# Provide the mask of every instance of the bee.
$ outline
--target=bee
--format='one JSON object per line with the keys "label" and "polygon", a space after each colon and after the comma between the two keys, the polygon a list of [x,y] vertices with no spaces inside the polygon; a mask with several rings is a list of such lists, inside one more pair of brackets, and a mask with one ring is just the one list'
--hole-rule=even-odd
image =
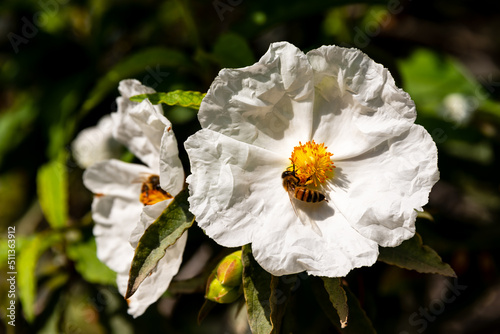
{"label": "bee", "polygon": [[139,182],[142,182],[141,193],[139,197],[141,203],[145,205],[152,205],[167,199],[173,198],[173,196],[167,192],[163,190],[160,186],[160,181],[158,175],[151,175],[147,176],[145,175],[139,179]]}
{"label": "bee", "polygon": [[[322,233],[306,206],[312,203],[328,202],[325,195],[321,192],[307,187],[309,180],[304,183],[301,183],[295,172],[295,165],[293,165],[293,171],[287,170],[282,173],[283,187],[287,192],[293,209],[296,215],[303,224],[311,226],[312,230],[320,236],[322,236]],[[298,203],[305,203],[305,205],[295,204],[294,199],[301,201]]]}
{"label": "bee", "polygon": [[315,203],[324,201],[328,202],[325,195],[319,191],[311,189],[307,187],[307,181],[303,184],[300,183],[300,179],[295,175],[295,169],[292,171],[287,170],[282,173],[283,187],[288,191],[289,196],[304,202],[311,203]]}

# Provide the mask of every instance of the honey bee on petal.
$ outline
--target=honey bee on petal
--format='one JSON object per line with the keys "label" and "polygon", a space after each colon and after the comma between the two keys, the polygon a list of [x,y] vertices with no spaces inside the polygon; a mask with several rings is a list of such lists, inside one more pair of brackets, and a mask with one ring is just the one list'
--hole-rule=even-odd
{"label": "honey bee on petal", "polygon": [[312,189],[308,188],[306,184],[301,184],[300,179],[296,176],[295,171],[286,170],[286,171],[282,173],[283,187],[288,191],[289,196],[304,202],[311,203],[315,203],[319,202],[324,201],[328,202],[324,194],[319,191]]}
{"label": "honey bee on petal", "polygon": [[138,179],[138,182],[142,182],[141,193],[139,197],[141,203],[145,205],[152,205],[165,200],[173,198],[173,196],[164,190],[160,187],[160,183],[159,176],[154,174],[152,175],[145,175]]}
{"label": "honey bee on petal", "polygon": [[302,211],[297,208],[297,204],[293,200],[297,200],[303,203],[318,203],[324,201],[328,202],[325,195],[320,191],[308,188],[307,181],[305,183],[301,183],[299,178],[295,172],[295,167],[293,164],[293,171],[287,170],[282,173],[283,187],[287,191],[293,210],[302,223],[306,224],[309,223],[312,228],[318,235],[322,236],[321,230],[314,221],[307,213]]}

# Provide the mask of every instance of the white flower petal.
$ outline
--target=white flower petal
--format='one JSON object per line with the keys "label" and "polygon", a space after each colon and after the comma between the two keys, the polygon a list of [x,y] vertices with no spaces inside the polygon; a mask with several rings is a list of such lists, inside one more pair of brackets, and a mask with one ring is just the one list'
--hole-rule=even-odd
{"label": "white flower petal", "polygon": [[[325,202],[318,204],[306,204],[312,206],[322,206],[327,215],[323,221],[317,221],[322,233],[322,237],[318,236],[311,227],[300,223],[290,206],[282,205],[282,209],[277,208],[272,212],[267,212],[265,220],[267,225],[255,233],[252,245],[253,254],[258,263],[271,274],[278,276],[306,271],[312,275],[332,277],[343,277],[354,268],[372,265],[378,259],[378,243],[364,237],[354,230],[339,211],[334,209]],[[311,210],[321,210],[315,208]]]}
{"label": "white flower petal", "polygon": [[178,146],[176,138],[170,127],[165,127],[161,141],[160,158],[160,186],[166,191],[174,196],[176,196],[184,187],[185,178],[184,171],[181,160],[180,161]]}
{"label": "white flower petal", "polygon": [[330,196],[331,200],[359,233],[385,247],[393,247],[398,245],[403,241],[412,237],[415,232],[416,210],[422,210],[422,206],[428,202],[428,194],[439,177],[437,167],[437,150],[435,144],[430,136],[424,128],[418,125],[413,125],[410,130],[381,144],[372,150],[358,157],[336,162],[337,167]]}
{"label": "white flower petal", "polygon": [[[160,105],[154,106],[147,100],[140,103],[130,101],[129,98],[135,95],[150,93],[154,93],[154,90],[143,85],[137,80],[128,79],[120,82],[119,86],[119,90],[122,96],[117,98],[118,111],[111,114],[112,118],[115,123],[114,133],[113,134],[116,139],[127,147],[135,155],[152,168],[158,168],[159,150],[160,140],[161,136],[153,141],[148,136],[151,130],[149,127],[145,132],[144,127],[137,123],[138,118],[143,121],[149,119],[149,115],[162,115],[163,112]],[[161,129],[160,134],[163,133],[163,129]],[[132,115],[133,110],[136,115]],[[151,135],[153,139],[156,135]],[[156,117],[151,116],[152,120]]]}
{"label": "white flower petal", "polygon": [[95,163],[114,158],[118,158],[121,152],[121,145],[112,137],[113,126],[113,122],[110,115],[106,115],[100,119],[96,126],[87,128],[81,131],[76,137],[71,144],[73,156],[80,167],[84,169],[89,167]]}
{"label": "white flower petal", "polygon": [[146,99],[130,110],[130,115],[135,122],[144,134],[154,146],[158,153],[160,150],[160,144],[165,128],[171,127],[171,122],[165,117],[161,111],[154,108],[150,101]]}
{"label": "white flower petal", "polygon": [[311,124],[312,119],[313,87],[312,70],[305,55],[299,49],[288,43],[282,42],[272,44],[266,54],[254,65],[239,69],[226,69],[222,70],[212,84],[200,107],[199,118],[202,127],[207,128],[246,143],[277,152],[296,144],[286,140],[296,136],[304,141],[310,140],[312,131]]}
{"label": "white flower petal", "polygon": [[136,225],[142,211],[143,205],[138,199],[138,197],[133,199],[116,196],[99,195],[94,198],[92,205],[92,217],[95,222],[100,224],[111,225],[128,222],[132,221],[132,226]]}
{"label": "white flower petal", "polygon": [[127,239],[132,247],[136,248],[140,239],[146,230],[161,214],[172,200],[173,199],[162,201],[152,205],[144,206],[139,219],[137,224],[134,229],[129,235],[130,237]]}
{"label": "white flower petal", "polygon": [[[187,239],[187,231],[177,241],[177,242],[166,250],[165,255],[158,263],[156,269],[141,284],[133,296],[128,299],[128,313],[136,317],[142,315],[149,306],[160,298],[167,289],[172,279],[177,273],[182,262],[182,257]],[[125,295],[127,289],[128,279],[128,274],[117,275],[117,283],[120,294]]]}
{"label": "white flower petal", "polygon": [[306,54],[314,70],[314,79],[316,91],[314,109],[314,137],[317,141],[325,143],[334,155],[334,159],[343,159],[359,155],[376,146],[383,141],[407,131],[414,121],[416,116],[415,106],[409,95],[397,87],[389,71],[381,65],[376,63],[361,51],[356,49],[348,49],[335,46],[324,46]]}
{"label": "white flower petal", "polygon": [[190,209],[196,217],[199,226],[204,229],[205,233],[222,245],[229,247],[241,246],[252,241],[254,229],[259,228],[266,216],[264,212],[266,206],[273,206],[274,202],[269,202],[270,194],[278,192],[288,200],[287,195],[282,186],[281,177],[282,170],[280,166],[286,166],[288,158],[280,158],[269,151],[233,139],[211,130],[204,129],[189,137],[185,143],[185,147],[190,157],[192,174],[188,178],[190,195],[189,199]]}
{"label": "white flower petal", "polygon": [[[109,268],[118,273],[124,272],[128,273],[134,253],[134,249],[128,242],[128,238],[134,226],[136,221],[131,219],[122,221],[122,224],[117,222],[111,225],[103,224],[96,224],[93,229],[97,248],[97,256],[100,261],[106,264]],[[135,212],[136,217],[140,215]],[[127,210],[132,214],[131,209]]]}
{"label": "white flower petal", "polygon": [[144,100],[131,109],[129,113],[130,117],[140,131],[141,135],[130,138],[128,146],[139,158],[153,168],[157,169],[160,162],[160,152],[162,137],[166,128],[171,128],[171,122],[164,116],[160,106],[153,106],[149,100]]}
{"label": "white flower petal", "polygon": [[83,173],[83,182],[86,187],[95,194],[104,194],[110,196],[118,196],[124,198],[136,199],[139,200],[140,191],[142,183],[141,177],[156,173],[153,170],[143,165],[128,163],[117,160],[108,160],[94,164]]}
{"label": "white flower petal", "polygon": [[119,82],[118,90],[119,90],[121,96],[125,98],[122,102],[124,103],[123,107],[126,108],[132,107],[138,103],[130,101],[129,98],[136,95],[145,94],[150,94],[155,93],[155,90],[152,88],[144,85],[139,81],[135,79],[126,79]]}

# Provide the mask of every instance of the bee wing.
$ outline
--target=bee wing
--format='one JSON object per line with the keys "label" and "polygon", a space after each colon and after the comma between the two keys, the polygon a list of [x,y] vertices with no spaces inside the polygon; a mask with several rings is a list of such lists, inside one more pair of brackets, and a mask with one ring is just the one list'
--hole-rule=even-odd
{"label": "bee wing", "polygon": [[293,192],[294,194],[294,188],[291,187],[287,190],[288,196],[290,200],[291,205],[296,215],[299,216],[298,211],[295,204],[294,199]]}
{"label": "bee wing", "polygon": [[133,180],[132,183],[143,183],[148,182],[149,177],[153,174],[146,172],[140,172],[138,177]]}
{"label": "bee wing", "polygon": [[294,198],[294,189],[288,189],[288,195],[293,209],[296,215],[304,226],[311,226],[312,230],[322,238],[322,233],[315,221],[303,210],[306,209],[311,209],[311,203],[299,203],[300,201]]}

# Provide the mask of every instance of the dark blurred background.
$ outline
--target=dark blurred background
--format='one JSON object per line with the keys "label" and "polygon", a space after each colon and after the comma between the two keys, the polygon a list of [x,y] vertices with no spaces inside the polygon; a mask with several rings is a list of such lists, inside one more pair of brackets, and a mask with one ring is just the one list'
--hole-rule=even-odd
{"label": "dark blurred background", "polygon": [[[173,284],[171,291],[136,320],[126,314],[126,303],[116,290],[113,274],[96,259],[89,212],[92,195],[82,186],[82,172],[72,155],[71,142],[80,130],[95,125],[102,116],[116,110],[117,85],[121,79],[135,78],[161,92],[179,89],[205,92],[221,68],[249,66],[263,55],[271,42],[287,40],[306,52],[327,43],[358,48],[389,69],[400,87],[409,93],[417,104],[418,123],[425,126],[438,145],[441,179],[431,192],[427,218],[418,218],[417,229],[425,243],[437,251],[457,272],[457,279],[405,270],[381,263],[351,272],[346,280],[379,333],[500,333],[500,284],[498,275],[500,260],[500,68],[500,3],[489,1],[327,1],[197,0],[139,1],[3,0],[0,10],[0,272],[7,273],[8,227],[16,226],[17,303],[16,327],[6,326],[9,284],[0,280],[1,332],[15,333],[245,333],[244,318],[235,319],[236,306],[217,306],[199,327],[195,321],[203,301],[203,293],[197,286],[185,294]],[[304,277],[294,297],[297,301],[286,315],[289,333],[332,333],[336,331],[312,296],[310,278]],[[38,198],[44,191],[40,175],[42,166],[55,166],[65,172],[61,187],[67,192],[53,203],[66,203],[64,220],[59,226],[44,217]],[[172,106],[164,111],[172,122],[180,144],[198,128],[195,110]],[[219,248],[194,227],[185,254],[185,262],[197,260],[200,245],[216,255]],[[187,155],[181,150],[184,166],[188,169]]]}

